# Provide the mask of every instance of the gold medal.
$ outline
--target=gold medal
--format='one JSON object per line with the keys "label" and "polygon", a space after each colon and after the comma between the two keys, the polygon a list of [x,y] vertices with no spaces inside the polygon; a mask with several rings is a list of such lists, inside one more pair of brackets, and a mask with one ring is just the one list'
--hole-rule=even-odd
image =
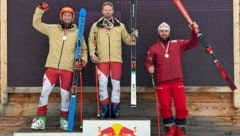
{"label": "gold medal", "polygon": [[64,41],[67,40],[67,36],[63,36],[63,39]]}

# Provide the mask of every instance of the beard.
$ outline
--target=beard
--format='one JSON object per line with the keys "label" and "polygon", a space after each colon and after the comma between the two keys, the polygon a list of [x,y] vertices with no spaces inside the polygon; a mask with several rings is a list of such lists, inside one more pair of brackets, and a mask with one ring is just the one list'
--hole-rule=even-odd
{"label": "beard", "polygon": [[104,16],[105,18],[109,20],[110,19],[113,17],[109,15],[110,16],[106,15],[108,16]]}
{"label": "beard", "polygon": [[163,37],[159,36],[159,38],[163,43],[167,43],[170,39],[169,35],[168,37]]}
{"label": "beard", "polygon": [[69,29],[73,27],[73,23],[72,22],[68,23],[65,23],[65,22],[61,20],[60,22],[60,26],[61,25],[63,29]]}
{"label": "beard", "polygon": [[110,19],[114,16],[110,13],[107,13],[103,16],[107,19]]}

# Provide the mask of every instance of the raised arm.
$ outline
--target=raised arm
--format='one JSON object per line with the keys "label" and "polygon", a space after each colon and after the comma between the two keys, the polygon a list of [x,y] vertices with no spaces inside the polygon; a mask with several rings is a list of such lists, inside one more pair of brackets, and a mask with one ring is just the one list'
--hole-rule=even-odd
{"label": "raised arm", "polygon": [[194,32],[194,28],[198,28],[198,24],[195,22],[194,21],[192,25],[189,25],[189,26],[192,31],[191,39],[189,40],[185,40],[182,46],[183,50],[188,50],[193,48],[197,46],[199,42],[199,40],[195,31]]}
{"label": "raised arm", "polygon": [[42,17],[45,12],[49,9],[48,4],[44,2],[43,2],[38,6],[36,7],[35,12],[33,16],[33,20],[32,24],[34,28],[43,34],[48,35],[49,29],[50,27],[51,26],[42,22]]}

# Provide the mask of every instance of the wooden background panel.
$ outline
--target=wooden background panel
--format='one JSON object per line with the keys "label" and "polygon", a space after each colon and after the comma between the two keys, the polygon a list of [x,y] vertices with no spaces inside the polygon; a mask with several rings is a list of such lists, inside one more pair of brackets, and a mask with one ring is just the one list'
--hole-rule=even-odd
{"label": "wooden background panel", "polygon": [[[238,117],[239,115],[239,110],[235,109],[232,105],[231,103],[188,103],[188,108],[190,116],[219,116]],[[25,116],[32,116],[36,115],[36,111],[38,106],[38,103],[9,103],[5,108],[3,112],[3,116],[14,116],[18,117]],[[123,117],[138,117],[151,116],[155,116],[155,103],[153,102],[151,103],[142,103],[137,106],[137,108],[130,108],[130,107],[129,103],[121,103],[121,113]],[[96,116],[96,104],[94,103],[84,103],[84,114],[88,117],[92,117]],[[48,112],[48,116],[58,116],[60,107],[59,103],[49,103],[48,107],[49,111]],[[78,115],[78,108],[77,109],[76,115]],[[77,107],[80,107],[78,105],[77,103]]]}
{"label": "wooden background panel", "polygon": [[[187,93],[187,100],[190,116],[222,116],[235,117],[233,116],[240,117],[239,110],[234,108],[232,103],[232,99],[233,93],[204,93],[198,92],[200,93]],[[4,116],[31,116],[35,115],[37,107],[40,94],[9,94],[9,104],[5,107],[4,112]],[[138,107],[134,109],[131,109],[129,103],[130,97],[130,93],[123,93],[121,97],[122,104],[121,105],[123,112],[123,116],[130,116],[129,114],[133,115],[144,116],[154,116],[155,110],[155,101],[153,92],[147,92],[143,93],[138,93]],[[95,93],[84,93],[83,97],[84,109],[84,113],[87,115],[94,115],[96,112],[96,100]],[[50,95],[49,102],[49,116],[58,116],[59,110],[60,96],[57,92]]]}
{"label": "wooden background panel", "polygon": [[[201,92],[196,93],[194,92],[189,92],[191,93],[187,93],[187,102],[200,103],[205,103],[209,102],[216,103],[232,103],[232,101],[233,93],[224,93],[218,92],[220,93],[215,93],[207,92],[209,93]],[[28,102],[31,103],[38,103],[38,102],[40,95],[39,93],[33,93],[35,94],[27,93],[21,93],[15,94],[13,93],[9,94],[9,102],[20,103]],[[151,102],[155,101],[155,96],[153,92],[146,92],[142,93],[137,93],[138,97],[138,102],[142,103],[143,102]],[[92,103],[96,101],[96,97],[95,93],[84,93],[83,96],[83,102],[86,103]],[[61,97],[59,93],[52,93],[50,96],[49,103],[54,103],[60,102]],[[121,95],[121,100],[125,102],[129,101],[130,99],[130,93],[123,92]]]}

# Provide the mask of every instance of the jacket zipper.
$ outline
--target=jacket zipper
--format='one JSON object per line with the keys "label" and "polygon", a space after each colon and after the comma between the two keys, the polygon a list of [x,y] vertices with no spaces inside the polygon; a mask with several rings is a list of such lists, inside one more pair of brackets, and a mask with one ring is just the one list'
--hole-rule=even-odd
{"label": "jacket zipper", "polygon": [[110,34],[108,33],[109,46],[109,60],[111,63],[111,58],[110,51],[111,53],[110,40]]}
{"label": "jacket zipper", "polygon": [[[172,73],[172,66],[170,60],[170,58],[166,58],[165,57],[163,58],[168,60],[167,61],[169,66],[170,72],[170,77],[171,79],[169,80],[172,80],[172,76],[173,78]],[[170,43],[169,45],[169,50],[170,48]],[[169,40],[169,42],[170,42],[170,41]]]}
{"label": "jacket zipper", "polygon": [[169,65],[170,71],[170,77],[171,79],[169,80],[172,80],[172,76],[173,78],[172,73],[172,66],[170,60],[169,59],[167,60]]}
{"label": "jacket zipper", "polygon": [[[59,59],[58,64],[58,69],[59,69],[62,56],[63,48],[64,48],[64,44],[66,39],[63,39],[61,50]],[[64,36],[67,36],[68,32],[68,29],[64,29]]]}
{"label": "jacket zipper", "polygon": [[[170,59],[169,57],[168,61],[170,69],[170,76],[172,81],[173,79],[173,75],[172,68],[172,64],[169,59]],[[170,49],[170,44],[169,47]]]}
{"label": "jacket zipper", "polygon": [[59,70],[61,60],[63,49],[65,41],[63,39],[62,46],[60,54],[60,57],[58,63],[58,68]]}

